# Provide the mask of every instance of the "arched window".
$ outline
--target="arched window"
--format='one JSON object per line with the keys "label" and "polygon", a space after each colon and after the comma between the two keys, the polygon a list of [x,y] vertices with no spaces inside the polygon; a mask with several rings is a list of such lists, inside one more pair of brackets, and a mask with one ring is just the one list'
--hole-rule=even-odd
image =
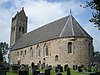
{"label": "arched window", "polygon": [[48,56],[48,46],[46,44],[45,49],[45,55]]}
{"label": "arched window", "polygon": [[37,56],[40,57],[40,48],[38,44],[37,49]]}
{"label": "arched window", "polygon": [[30,51],[30,56],[33,57],[33,50],[31,46]]}
{"label": "arched window", "polygon": [[58,60],[58,55],[55,55],[55,62],[59,61]]}
{"label": "arched window", "polygon": [[24,34],[24,28],[23,26],[22,31]]}
{"label": "arched window", "polygon": [[19,56],[19,52],[17,52],[17,56]]}
{"label": "arched window", "polygon": [[45,43],[44,48],[44,55],[47,56],[49,55],[48,48],[48,47]]}
{"label": "arched window", "polygon": [[26,49],[25,51],[25,56],[26,54]]}
{"label": "arched window", "polygon": [[91,43],[89,43],[88,45],[89,55],[91,52]]}
{"label": "arched window", "polygon": [[21,51],[21,56],[23,53],[23,51]]}
{"label": "arched window", "polygon": [[72,53],[72,42],[69,42],[68,45],[68,54],[71,53]]}
{"label": "arched window", "polygon": [[21,27],[19,27],[19,31],[21,31]]}

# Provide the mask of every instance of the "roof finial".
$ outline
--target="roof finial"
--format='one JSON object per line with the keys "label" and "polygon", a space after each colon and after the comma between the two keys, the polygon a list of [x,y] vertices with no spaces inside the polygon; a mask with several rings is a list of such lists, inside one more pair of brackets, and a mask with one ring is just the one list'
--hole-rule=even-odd
{"label": "roof finial", "polygon": [[22,10],[24,10],[24,7],[22,7]]}
{"label": "roof finial", "polygon": [[70,8],[70,15],[72,15],[72,10]]}

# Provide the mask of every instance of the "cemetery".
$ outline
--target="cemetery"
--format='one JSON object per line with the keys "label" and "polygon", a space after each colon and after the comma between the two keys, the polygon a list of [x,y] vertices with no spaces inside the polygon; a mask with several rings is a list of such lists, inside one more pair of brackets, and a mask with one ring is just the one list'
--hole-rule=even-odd
{"label": "cemetery", "polygon": [[78,65],[73,65],[73,68],[69,68],[67,64],[65,66],[57,65],[55,67],[51,65],[45,64],[47,65],[41,64],[36,65],[33,63],[32,62],[31,66],[29,66],[24,64],[18,65],[20,64],[15,64],[11,65],[9,70],[8,70],[4,67],[6,66],[0,65],[0,75],[100,75],[100,68],[98,67],[94,67],[97,65],[90,65],[86,67],[84,65],[76,66]]}

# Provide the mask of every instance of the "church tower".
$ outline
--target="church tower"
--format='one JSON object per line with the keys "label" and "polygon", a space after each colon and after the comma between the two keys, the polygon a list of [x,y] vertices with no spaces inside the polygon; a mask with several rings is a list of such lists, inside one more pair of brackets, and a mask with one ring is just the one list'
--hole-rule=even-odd
{"label": "church tower", "polygon": [[27,17],[24,11],[24,8],[21,8],[23,9],[19,12],[17,12],[17,13],[12,19],[11,30],[10,43],[10,47],[12,47],[16,42],[23,34],[27,33]]}

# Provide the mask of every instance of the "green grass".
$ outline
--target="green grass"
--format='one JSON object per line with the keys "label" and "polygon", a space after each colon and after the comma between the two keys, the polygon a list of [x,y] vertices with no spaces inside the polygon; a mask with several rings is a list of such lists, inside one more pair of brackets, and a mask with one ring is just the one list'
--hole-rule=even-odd
{"label": "green grass", "polygon": [[[86,75],[88,74],[80,73],[71,69],[71,75]],[[6,73],[8,74],[6,75],[19,75],[16,73],[14,73],[10,71]],[[51,74],[49,75],[56,75],[55,71],[53,70],[51,70]],[[31,70],[30,68],[29,71],[29,75],[32,75]],[[44,72],[44,69],[39,69],[40,72]],[[62,75],[66,75],[66,72],[62,72]]]}

